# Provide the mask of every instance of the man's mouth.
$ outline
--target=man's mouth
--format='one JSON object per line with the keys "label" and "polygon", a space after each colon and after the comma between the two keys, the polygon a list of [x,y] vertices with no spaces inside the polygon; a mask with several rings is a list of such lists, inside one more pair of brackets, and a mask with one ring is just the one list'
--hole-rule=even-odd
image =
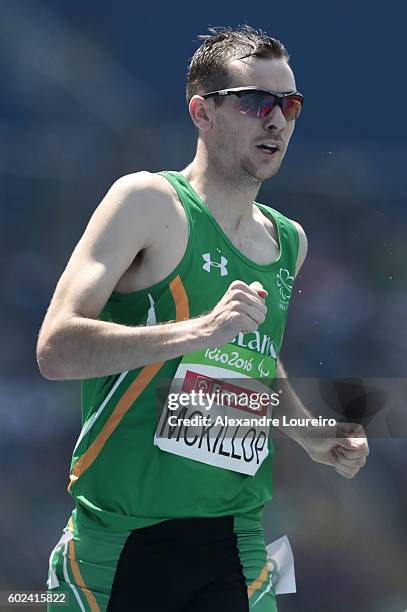
{"label": "man's mouth", "polygon": [[273,155],[279,151],[279,147],[277,145],[267,144],[259,144],[261,145],[257,145],[257,148],[261,150],[264,153],[269,156]]}

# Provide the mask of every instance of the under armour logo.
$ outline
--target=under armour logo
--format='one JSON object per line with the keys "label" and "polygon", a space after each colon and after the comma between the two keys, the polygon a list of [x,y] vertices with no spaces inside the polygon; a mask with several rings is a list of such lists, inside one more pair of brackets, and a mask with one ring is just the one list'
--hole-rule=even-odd
{"label": "under armour logo", "polygon": [[221,276],[224,276],[228,274],[227,268],[226,267],[227,261],[228,261],[226,257],[222,256],[221,257],[220,263],[211,260],[210,253],[204,253],[206,254],[202,254],[202,256],[205,262],[202,267],[205,271],[210,272],[212,267],[220,268],[220,272]]}

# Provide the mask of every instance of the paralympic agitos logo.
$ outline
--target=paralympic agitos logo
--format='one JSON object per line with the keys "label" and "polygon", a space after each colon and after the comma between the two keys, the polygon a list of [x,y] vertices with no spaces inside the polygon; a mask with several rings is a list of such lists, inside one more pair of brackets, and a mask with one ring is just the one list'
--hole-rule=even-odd
{"label": "paralympic agitos logo", "polygon": [[281,300],[279,305],[282,309],[286,310],[291,296],[293,285],[294,277],[290,273],[288,269],[284,268],[280,268],[276,278],[277,287],[279,288],[279,292]]}

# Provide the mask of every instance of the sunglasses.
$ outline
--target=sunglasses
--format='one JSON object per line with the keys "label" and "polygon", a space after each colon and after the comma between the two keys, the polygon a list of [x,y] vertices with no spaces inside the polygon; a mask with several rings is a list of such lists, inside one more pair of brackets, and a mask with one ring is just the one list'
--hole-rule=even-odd
{"label": "sunglasses", "polygon": [[235,107],[238,111],[250,117],[262,119],[269,115],[275,106],[279,106],[286,120],[291,121],[299,117],[303,103],[303,95],[297,91],[289,93],[279,93],[262,90],[252,86],[241,87],[225,89],[211,92],[202,95],[203,99],[216,96],[221,96],[234,95],[238,97]]}

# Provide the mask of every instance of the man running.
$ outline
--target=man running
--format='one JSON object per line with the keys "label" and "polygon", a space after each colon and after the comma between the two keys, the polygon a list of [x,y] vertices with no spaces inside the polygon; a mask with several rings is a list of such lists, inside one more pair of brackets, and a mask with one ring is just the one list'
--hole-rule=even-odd
{"label": "man running", "polygon": [[[262,182],[278,173],[304,100],[298,91],[285,47],[277,40],[248,27],[211,29],[192,58],[188,74],[187,94],[190,116],[199,133],[195,158],[183,171],[139,172],[118,179],[96,209],[58,284],[38,338],[38,361],[42,374],[49,379],[82,379],[82,430],[73,453],[68,490],[77,504],[51,556],[47,587],[53,596],[69,593],[69,610],[200,612],[248,611],[276,612],[275,596],[268,569],[262,526],[262,509],[271,496],[272,441],[259,426],[225,439],[226,430],[202,426],[199,435],[186,428],[168,425],[169,409],[157,416],[157,403],[162,381],[190,390],[219,388],[229,376],[227,389],[250,389],[255,380],[285,375],[279,356],[294,278],[306,257],[307,241],[302,227],[276,210],[254,201]],[[306,430],[294,427],[287,432],[299,442],[314,460],[333,466],[341,475],[351,479],[365,462],[369,447],[360,428],[343,424],[341,440],[309,437]],[[289,417],[310,417],[292,390],[285,405],[277,408]]]}

